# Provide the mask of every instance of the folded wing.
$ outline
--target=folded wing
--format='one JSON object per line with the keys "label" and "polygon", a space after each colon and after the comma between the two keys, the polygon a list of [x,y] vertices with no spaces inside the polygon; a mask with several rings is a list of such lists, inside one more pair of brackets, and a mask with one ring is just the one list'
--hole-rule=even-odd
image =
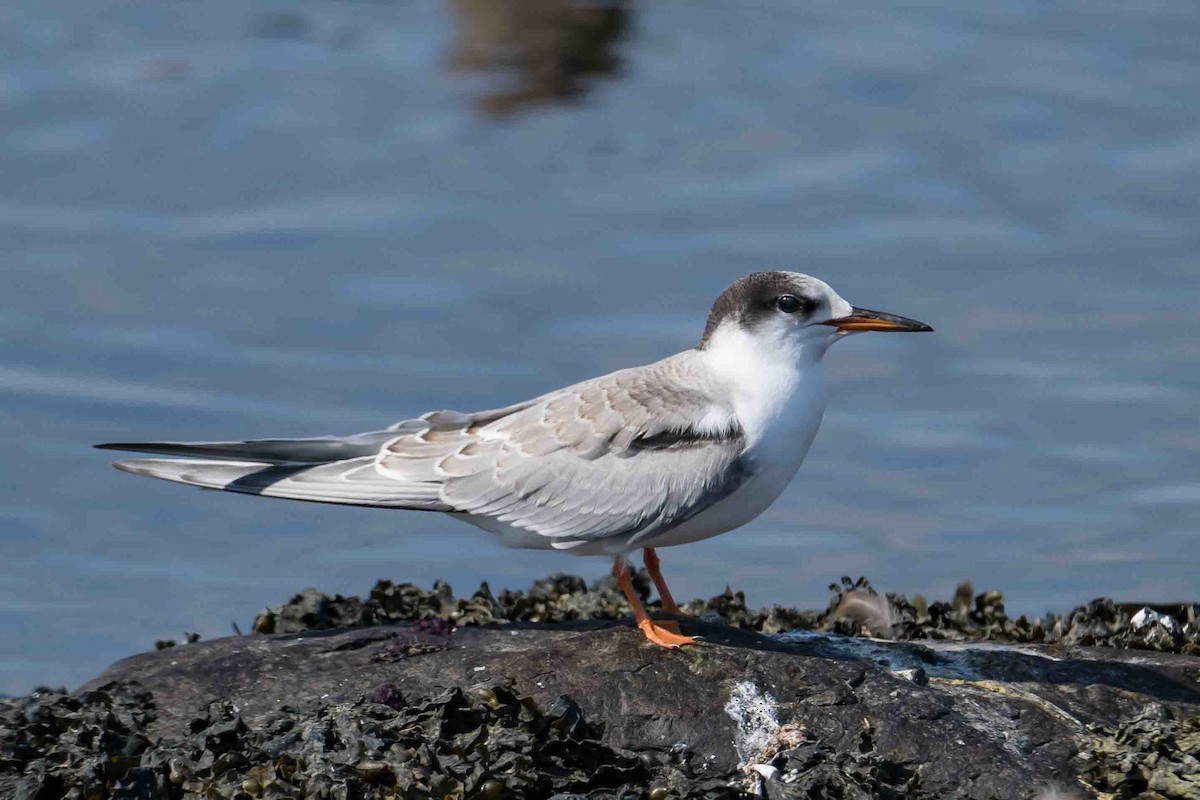
{"label": "folded wing", "polygon": [[470,414],[442,410],[399,423],[388,430],[337,438],[199,443],[119,443],[100,447],[198,458],[202,460],[134,459],[116,464],[121,470],[182,483],[248,494],[332,503],[442,511],[491,520],[550,538],[556,547],[620,535],[671,528],[736,490],[749,475],[742,433],[719,387],[702,385],[702,372],[690,368],[688,352],[642,368],[616,372],[511,407]]}
{"label": "folded wing", "polygon": [[431,416],[429,429],[399,437],[386,446],[379,457],[379,469],[403,483],[440,482],[440,499],[459,513],[489,518],[554,539],[556,546],[637,532],[669,528],[731,493],[747,478],[743,438],[729,407],[713,402],[720,388],[701,386],[682,355],[642,368],[617,372],[565,389],[489,422]]}

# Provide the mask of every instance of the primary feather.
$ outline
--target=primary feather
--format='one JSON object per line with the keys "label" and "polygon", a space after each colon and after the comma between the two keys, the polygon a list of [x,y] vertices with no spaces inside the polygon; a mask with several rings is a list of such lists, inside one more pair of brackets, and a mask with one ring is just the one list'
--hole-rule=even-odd
{"label": "primary feather", "polygon": [[313,464],[374,455],[388,441],[396,437],[396,432],[387,430],[342,437],[326,437],[295,439],[272,439],[218,442],[168,442],[110,443],[95,445],[99,449],[116,450],[210,459],[278,464]]}

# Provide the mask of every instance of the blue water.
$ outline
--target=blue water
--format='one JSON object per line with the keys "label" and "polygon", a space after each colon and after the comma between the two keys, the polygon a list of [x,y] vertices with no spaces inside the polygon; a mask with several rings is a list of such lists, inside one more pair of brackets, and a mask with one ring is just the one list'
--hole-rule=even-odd
{"label": "blue water", "polygon": [[499,117],[479,112],[498,77],[447,69],[456,34],[455,7],[434,2],[153,3],[16,0],[0,8],[0,435],[0,693],[87,680],[112,660],[188,630],[215,637],[303,587],[362,594],[377,578],[514,588],[557,569],[602,576],[604,561],[500,549],[485,536],[441,517],[226,496],[133,478],[111,470],[94,441],[312,435],[373,429],[431,408],[484,409],[692,346],[713,297],[736,276],[761,268],[792,268],[822,276],[852,302],[930,321],[934,336],[858,336],[830,352],[831,408],[801,475],[769,513],[739,532],[663,554],[677,597],[710,596],[731,582],[757,604],[823,605],[830,580],[864,573],[883,589],[945,597],[960,579],[1007,591],[1010,609],[1040,613],[1106,594],[1127,600],[1195,599],[1200,592],[1200,10],[1193,1],[1053,3],[650,2],[638,5],[614,75],[593,78],[574,102],[536,104]]}

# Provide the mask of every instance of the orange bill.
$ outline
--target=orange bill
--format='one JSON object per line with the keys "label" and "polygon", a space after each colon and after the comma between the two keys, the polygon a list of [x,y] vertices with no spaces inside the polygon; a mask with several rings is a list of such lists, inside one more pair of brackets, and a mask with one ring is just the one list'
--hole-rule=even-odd
{"label": "orange bill", "polygon": [[854,307],[851,315],[827,321],[822,323],[835,327],[840,331],[849,332],[878,331],[883,332],[930,332],[934,329],[926,324],[913,319],[887,313]]}

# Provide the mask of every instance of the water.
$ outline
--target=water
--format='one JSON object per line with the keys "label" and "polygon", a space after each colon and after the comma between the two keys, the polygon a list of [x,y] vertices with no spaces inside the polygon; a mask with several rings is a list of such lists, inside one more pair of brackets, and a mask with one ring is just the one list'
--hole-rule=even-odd
{"label": "water", "polygon": [[486,536],[444,518],[219,495],[119,475],[91,442],[318,434],[369,429],[432,408],[484,409],[692,346],[712,298],[734,277],[760,268],[789,267],[827,278],[850,301],[932,322],[934,336],[858,336],[830,352],[831,409],[800,477],[769,513],[737,533],[663,553],[677,597],[710,596],[729,584],[748,589],[751,603],[824,604],[831,579],[867,573],[880,588],[946,598],[960,579],[1006,590],[1014,611],[1062,610],[1096,595],[1163,601],[1197,597],[1200,490],[1200,192],[1200,15],[1194,3],[873,3],[643,3],[612,50],[615,72],[584,77],[570,103],[512,93],[502,77],[452,70],[457,7],[431,2],[143,3],[18,1],[0,9],[0,243],[5,302],[0,307],[0,426],[7,456],[0,467],[0,693],[88,680],[110,661],[191,629],[215,637],[303,587],[362,594],[376,578],[515,588],[557,569],[602,576],[606,562],[497,548]]}

